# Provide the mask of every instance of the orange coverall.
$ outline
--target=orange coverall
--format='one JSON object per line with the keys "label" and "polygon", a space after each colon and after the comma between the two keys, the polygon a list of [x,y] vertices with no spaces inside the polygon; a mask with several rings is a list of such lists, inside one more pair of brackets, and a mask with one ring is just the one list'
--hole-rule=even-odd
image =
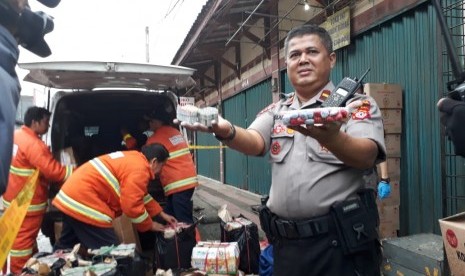
{"label": "orange coverall", "polygon": [[112,227],[112,220],[123,213],[127,215],[135,225],[138,231],[142,232],[149,231],[152,226],[152,217],[158,215],[162,210],[159,204],[148,194],[147,189],[149,180],[154,178],[149,163],[144,155],[137,151],[118,151],[95,158],[82,165],[77,172],[66,181],[52,203],[56,207],[65,214],[84,223],[99,227],[108,228]]}
{"label": "orange coverall", "polygon": [[[147,140],[146,145],[155,143],[159,143],[166,147],[170,154],[170,156],[164,166],[160,174],[160,180],[163,186],[165,195],[168,196],[174,193],[183,191],[197,187],[198,183],[196,169],[190,153],[189,148],[182,135],[178,130],[170,126],[162,126],[151,136]],[[128,149],[135,149],[137,146],[137,140],[129,134],[126,134],[123,139]]]}
{"label": "orange coverall", "polygon": [[153,135],[148,138],[146,145],[157,143],[164,145],[170,154],[168,159],[161,171],[160,176],[160,181],[163,187],[165,195],[168,196],[174,193],[183,191],[197,187],[199,185],[197,177],[196,168],[191,155],[188,145],[180,132],[176,128],[165,125],[157,129]]}
{"label": "orange coverall", "polygon": [[47,205],[49,185],[47,181],[56,182],[61,182],[67,179],[71,174],[73,169],[72,166],[64,166],[55,160],[48,148],[40,138],[33,130],[26,126],[22,126],[20,129],[16,130],[14,136],[13,155],[10,169],[8,186],[3,197],[3,204],[7,209],[24,186],[29,176],[37,169],[40,173],[36,189],[26,215],[10,252],[10,270],[12,273],[19,274],[27,260],[33,255],[33,247],[38,234]]}

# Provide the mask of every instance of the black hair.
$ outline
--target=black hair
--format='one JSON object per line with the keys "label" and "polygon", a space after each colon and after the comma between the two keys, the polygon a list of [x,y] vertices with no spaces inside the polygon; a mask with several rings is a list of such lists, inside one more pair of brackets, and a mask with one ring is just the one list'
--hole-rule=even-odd
{"label": "black hair", "polygon": [[146,145],[141,148],[141,151],[147,159],[149,161],[153,159],[154,158],[156,158],[158,162],[163,162],[167,160],[169,156],[169,153],[167,149],[161,144],[157,143],[153,143],[153,144]]}
{"label": "black hair", "polygon": [[302,25],[295,27],[289,31],[284,43],[285,51],[286,56],[288,52],[288,45],[290,40],[295,37],[301,37],[305,35],[316,35],[320,38],[322,43],[328,52],[328,53],[332,53],[333,51],[333,43],[331,37],[327,31],[324,28],[314,24],[304,24],[306,25]]}
{"label": "black hair", "polygon": [[46,118],[50,118],[51,114],[47,109],[41,107],[33,106],[27,109],[24,116],[24,124],[29,127],[32,125],[33,121],[37,121],[38,122],[43,119]]}

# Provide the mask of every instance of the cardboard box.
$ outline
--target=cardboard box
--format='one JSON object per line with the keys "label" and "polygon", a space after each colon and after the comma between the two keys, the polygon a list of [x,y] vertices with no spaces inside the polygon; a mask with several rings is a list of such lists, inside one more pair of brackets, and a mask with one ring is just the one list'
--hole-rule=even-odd
{"label": "cardboard box", "polygon": [[400,167],[401,163],[401,159],[398,157],[389,157],[387,158],[387,162],[388,176],[392,179],[400,179],[401,174]]}
{"label": "cardboard box", "polygon": [[61,236],[61,234],[63,226],[63,222],[59,221],[58,222],[54,222],[54,226],[55,240],[58,241]]}
{"label": "cardboard box", "polygon": [[402,110],[400,109],[381,109],[382,119],[383,117],[384,132],[387,134],[397,133],[401,133],[402,131]]}
{"label": "cardboard box", "polygon": [[465,268],[465,212],[448,217],[439,220],[442,236],[443,241],[449,265],[452,275],[463,275]]}
{"label": "cardboard box", "polygon": [[131,221],[127,216],[123,214],[123,215],[113,220],[113,227],[117,236],[121,243],[130,244],[130,243],[134,243],[136,244],[136,248],[140,253],[141,251],[141,247],[138,234]]}
{"label": "cardboard box", "polygon": [[224,243],[214,242],[199,242],[194,248],[192,252],[191,264],[193,268],[199,269],[208,273],[208,275],[215,274],[229,274],[236,275],[238,271],[239,259],[239,248],[237,242]]}
{"label": "cardboard box", "polygon": [[374,83],[366,83],[364,86],[364,90],[365,94],[372,97],[376,102],[380,108],[396,108],[398,109],[403,107],[402,98],[402,87],[398,84]]}
{"label": "cardboard box", "polygon": [[379,227],[379,235],[380,239],[392,238],[397,237],[398,226],[394,225],[396,224],[388,223],[381,223]]}
{"label": "cardboard box", "polygon": [[396,228],[397,229],[399,229],[399,205],[395,205],[391,206],[378,206],[378,210],[380,219],[380,224],[388,224]]}
{"label": "cardboard box", "polygon": [[399,134],[387,134],[386,136],[385,134],[385,139],[386,153],[388,157],[400,157],[401,155],[401,135]]}

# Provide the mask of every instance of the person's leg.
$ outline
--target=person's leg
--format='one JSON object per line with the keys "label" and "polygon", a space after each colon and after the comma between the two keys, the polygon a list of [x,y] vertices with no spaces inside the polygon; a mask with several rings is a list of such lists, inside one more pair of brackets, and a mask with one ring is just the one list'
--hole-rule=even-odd
{"label": "person's leg", "polygon": [[173,204],[173,195],[169,195],[171,196],[166,197],[166,203],[163,209],[164,212],[172,216],[175,216]]}
{"label": "person's leg", "polygon": [[35,216],[26,216],[22,224],[14,242],[10,251],[10,271],[15,274],[20,274],[21,271],[26,262],[31,258],[33,254],[33,250],[43,217],[42,215],[37,215]]}
{"label": "person's leg", "polygon": [[55,236],[54,225],[55,221],[54,218],[54,214],[51,212],[46,212],[44,215],[44,217],[41,226],[41,231],[46,237],[50,239],[50,242],[52,246],[56,243]]}
{"label": "person's leg", "polygon": [[103,246],[117,245],[120,243],[115,233],[113,228],[106,228],[98,227],[81,222],[67,215],[63,215],[63,227],[62,234],[58,242],[57,248],[59,247],[63,248],[64,247],[72,248],[76,243],[81,243],[81,245],[89,249],[97,249]]}
{"label": "person's leg", "polygon": [[79,243],[79,240],[73,228],[70,223],[70,217],[65,214],[63,214],[62,220],[63,226],[62,224],[62,229],[60,237],[56,242],[53,248],[54,250],[65,249],[72,249],[75,244]]}
{"label": "person's leg", "polygon": [[171,202],[173,210],[173,215],[179,222],[183,222],[189,224],[194,224],[193,215],[193,204],[192,197],[194,192],[194,188],[176,193],[171,196]]}

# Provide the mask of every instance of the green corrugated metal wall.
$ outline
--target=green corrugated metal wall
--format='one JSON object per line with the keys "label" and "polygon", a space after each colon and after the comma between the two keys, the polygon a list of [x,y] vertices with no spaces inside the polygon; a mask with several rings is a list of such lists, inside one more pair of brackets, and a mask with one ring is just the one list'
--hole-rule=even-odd
{"label": "green corrugated metal wall", "polygon": [[[271,165],[269,162],[269,156],[268,155],[261,157],[247,156],[248,172],[248,190],[255,193],[262,194],[268,194],[271,183]],[[271,80],[266,80],[246,91],[246,101],[247,127],[252,123],[258,113],[267,106],[272,103]]]}
{"label": "green corrugated metal wall", "polygon": [[[224,155],[225,183],[244,189],[247,189],[247,156],[235,150],[225,149]],[[245,110],[246,104],[245,99],[246,101],[245,93],[240,93],[230,98],[223,101],[223,113],[225,118],[235,125],[246,128],[246,123],[247,115]]]}
{"label": "green corrugated metal wall", "polygon": [[[404,95],[401,172],[401,198],[400,215],[401,225],[400,234],[404,235],[427,232],[440,233],[438,219],[442,217],[441,198],[441,143],[439,117],[435,104],[441,93],[439,88],[441,75],[438,53],[438,40],[442,39],[437,29],[437,20],[433,6],[426,4],[422,4],[415,9],[404,13],[397,17],[362,34],[351,41],[351,45],[337,51],[337,62],[331,77],[336,85],[344,76],[358,77],[368,68],[372,69],[363,81],[368,82],[375,82],[398,83],[403,86]],[[282,89],[293,89],[284,85]]]}
{"label": "green corrugated metal wall", "polygon": [[[268,157],[256,157],[248,156],[230,149],[225,149],[225,183],[260,194],[267,194],[271,183],[270,165],[268,161]],[[224,116],[234,124],[242,127],[247,128],[256,117],[257,113],[272,102],[271,85],[270,80],[266,80],[246,90],[235,96],[224,101],[223,106]]]}
{"label": "green corrugated metal wall", "polygon": [[[445,140],[445,157],[444,178],[445,188],[443,185],[443,191],[446,195],[447,199],[445,202],[447,205],[445,216],[449,216],[455,214],[465,211],[465,159],[456,155],[451,141]],[[465,0],[443,0],[442,3],[447,24],[452,34],[452,38],[453,42],[456,47],[457,54],[460,59],[460,64],[463,64],[463,58],[465,50],[464,31],[464,17],[463,8],[465,4]],[[444,73],[444,83],[457,79],[452,75],[452,71],[449,59],[445,57],[443,63]],[[447,92],[445,85],[443,91]]]}
{"label": "green corrugated metal wall", "polygon": [[[219,149],[196,149],[196,155],[197,171],[199,175],[205,176],[216,180],[221,181],[220,176],[220,153]],[[196,137],[197,145],[206,146],[219,146],[219,142],[209,133],[196,132]]]}

